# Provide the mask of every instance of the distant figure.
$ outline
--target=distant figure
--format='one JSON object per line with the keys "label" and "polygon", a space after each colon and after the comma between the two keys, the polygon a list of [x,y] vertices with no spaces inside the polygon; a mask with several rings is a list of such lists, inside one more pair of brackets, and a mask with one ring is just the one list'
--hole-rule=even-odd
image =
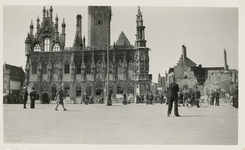
{"label": "distant figure", "polygon": [[168,104],[168,110],[167,115],[169,118],[172,110],[173,102],[174,104],[174,113],[176,117],[180,117],[179,113],[178,112],[178,97],[179,87],[177,83],[175,83],[175,78],[173,78],[173,82],[171,84],[170,82],[168,95],[169,99]]}
{"label": "distant figure", "polygon": [[30,93],[30,97],[31,101],[30,108],[33,109],[35,108],[36,92],[34,89],[34,87],[32,87],[32,91]]}
{"label": "distant figure", "polygon": [[199,100],[201,96],[200,90],[199,92],[197,85],[196,88],[194,91],[194,96],[197,107],[198,108],[200,108],[199,104]]}
{"label": "distant figure", "polygon": [[26,106],[26,104],[28,97],[27,87],[23,87],[23,89],[20,96],[21,96],[21,100],[22,99],[24,104],[23,108],[26,109],[27,109]]}
{"label": "distant figure", "polygon": [[137,92],[136,97],[136,104],[138,104],[140,100],[140,98]]}
{"label": "distant figure", "polygon": [[211,89],[210,98],[210,105],[214,105],[215,92],[212,90]]}
{"label": "distant figure", "polygon": [[218,90],[218,88],[215,92],[215,106],[219,106],[219,100],[220,94]]}
{"label": "distant figure", "polygon": [[65,97],[61,86],[60,88],[56,95],[57,103],[57,105],[55,109],[57,111],[59,110],[57,109],[60,103],[62,106],[64,111],[68,110],[66,108],[65,110],[63,99],[64,101]]}
{"label": "distant figure", "polygon": [[127,105],[127,99],[126,101],[127,98],[125,90],[123,93],[123,105]]}
{"label": "distant figure", "polygon": [[188,98],[188,91],[186,89],[183,93],[183,105],[184,107]]}
{"label": "distant figure", "polygon": [[179,103],[182,103],[183,105],[183,94],[182,90],[180,90],[179,95],[178,99],[179,97]]}

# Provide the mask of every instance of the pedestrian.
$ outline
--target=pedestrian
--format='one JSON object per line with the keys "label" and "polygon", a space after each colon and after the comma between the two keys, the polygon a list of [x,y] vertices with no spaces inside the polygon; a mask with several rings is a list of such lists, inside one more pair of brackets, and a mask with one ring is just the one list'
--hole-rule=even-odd
{"label": "pedestrian", "polygon": [[32,87],[32,91],[30,93],[30,97],[31,101],[30,108],[33,109],[35,108],[36,92],[34,89],[34,87]]}
{"label": "pedestrian", "polygon": [[220,94],[218,90],[219,89],[216,89],[215,94],[215,106],[219,106],[219,100]]}
{"label": "pedestrian", "polygon": [[177,101],[181,104],[182,103],[183,105],[183,94],[182,90],[180,90],[179,95],[178,99],[179,97],[179,101]]}
{"label": "pedestrian", "polygon": [[26,107],[27,100],[28,98],[28,94],[27,87],[23,87],[23,89],[20,96],[21,96],[21,98],[23,101],[24,106],[23,107],[24,109],[28,109]]}
{"label": "pedestrian", "polygon": [[176,117],[180,117],[180,116],[178,112],[178,97],[179,87],[177,83],[175,83],[175,78],[173,78],[173,82],[171,84],[170,82],[169,88],[169,92],[168,96],[169,94],[168,98],[169,96],[168,109],[167,115],[169,118],[172,110],[173,102],[174,104],[174,113]]}
{"label": "pedestrian", "polygon": [[62,106],[64,111],[68,110],[66,108],[65,110],[63,99],[64,101],[65,97],[61,86],[60,88],[56,95],[57,103],[57,105],[55,109],[57,111],[59,110],[57,109],[60,103]]}
{"label": "pedestrian", "polygon": [[184,107],[188,98],[188,91],[186,90],[184,90],[183,95],[183,105]]}
{"label": "pedestrian", "polygon": [[197,85],[196,88],[194,91],[194,96],[197,107],[198,108],[200,108],[199,104],[199,100],[201,96],[200,90],[199,92]]}
{"label": "pedestrian", "polygon": [[136,104],[138,104],[140,100],[138,93],[136,95]]}
{"label": "pedestrian", "polygon": [[123,93],[123,105],[127,105],[127,99],[126,101],[127,98],[125,90]]}
{"label": "pedestrian", "polygon": [[215,94],[213,90],[211,90],[210,97],[210,105],[214,105],[214,102]]}

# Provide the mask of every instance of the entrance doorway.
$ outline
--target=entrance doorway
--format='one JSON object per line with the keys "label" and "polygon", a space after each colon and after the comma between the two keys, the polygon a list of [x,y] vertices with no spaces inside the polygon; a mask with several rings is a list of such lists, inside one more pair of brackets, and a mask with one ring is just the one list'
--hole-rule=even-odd
{"label": "entrance doorway", "polygon": [[41,97],[43,98],[41,99],[43,104],[49,104],[49,97],[48,93],[42,93]]}

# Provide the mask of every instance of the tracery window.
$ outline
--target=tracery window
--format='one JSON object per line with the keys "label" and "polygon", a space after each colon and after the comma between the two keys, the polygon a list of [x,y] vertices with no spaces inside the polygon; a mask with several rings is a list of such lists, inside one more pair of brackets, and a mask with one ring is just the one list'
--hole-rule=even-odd
{"label": "tracery window", "polygon": [[81,64],[77,64],[76,67],[76,74],[81,74]]}
{"label": "tracery window", "polygon": [[39,44],[36,44],[34,48],[34,51],[41,51],[41,48]]}
{"label": "tracery window", "polygon": [[69,74],[70,66],[68,62],[66,62],[64,66],[64,72],[65,74]]}
{"label": "tracery window", "polygon": [[50,44],[50,38],[45,38],[44,41],[44,51],[49,51],[50,49],[49,50]]}
{"label": "tracery window", "polygon": [[128,90],[127,90],[129,94],[133,94],[134,92],[134,87],[132,83],[131,82],[128,86]]}
{"label": "tracery window", "polygon": [[59,66],[58,62],[54,62],[53,67],[53,72],[54,74],[58,74],[58,66]]}
{"label": "tracery window", "polygon": [[35,61],[32,65],[32,74],[37,74],[37,63]]}
{"label": "tracery window", "polygon": [[86,66],[86,74],[91,74],[91,63],[89,61]]}
{"label": "tracery window", "polygon": [[81,85],[77,85],[76,88],[76,95],[77,97],[81,96]]}
{"label": "tracery window", "polygon": [[117,94],[123,94],[123,90],[124,92],[123,87],[123,86],[119,84],[118,83],[117,90]]}
{"label": "tracery window", "polygon": [[47,74],[47,65],[49,64],[45,61],[42,66],[42,72],[43,74]]}
{"label": "tracery window", "polygon": [[53,51],[60,51],[60,47],[58,43],[55,43],[53,47]]}

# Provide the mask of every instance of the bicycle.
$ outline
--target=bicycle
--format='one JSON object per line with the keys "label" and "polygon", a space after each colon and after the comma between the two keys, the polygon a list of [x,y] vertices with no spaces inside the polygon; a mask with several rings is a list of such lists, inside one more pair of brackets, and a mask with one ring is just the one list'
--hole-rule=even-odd
{"label": "bicycle", "polygon": [[[200,98],[199,103],[200,106],[204,108],[207,108],[209,105],[209,99],[205,98]],[[190,108],[192,108],[195,104],[196,106],[196,102],[193,100],[188,99],[186,102],[187,107]]]}
{"label": "bicycle", "polygon": [[226,98],[221,98],[221,101],[226,104],[229,103],[232,107],[233,105],[233,99],[228,97],[224,97]]}

